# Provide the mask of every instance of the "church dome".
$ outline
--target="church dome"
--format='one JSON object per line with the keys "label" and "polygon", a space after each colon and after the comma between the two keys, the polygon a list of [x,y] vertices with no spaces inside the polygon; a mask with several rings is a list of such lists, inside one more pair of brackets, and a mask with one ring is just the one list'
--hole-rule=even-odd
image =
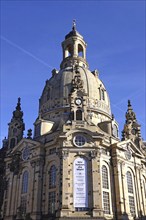
{"label": "church dome", "polygon": [[[56,109],[62,107],[66,107],[70,105],[70,101],[69,98],[72,91],[72,83],[74,78],[75,72],[75,70],[71,67],[65,67],[67,68],[61,70],[58,72],[54,70],[51,78],[47,81],[40,100],[40,110],[43,116],[44,115],[45,115],[47,111],[51,111],[52,109]],[[91,72],[90,70],[81,66],[77,66],[79,73],[80,71],[81,81],[83,85],[83,90],[84,92],[87,96],[87,108],[103,114],[109,117],[111,117],[110,104],[110,102],[108,94],[104,85],[98,76],[98,72],[96,71]]]}
{"label": "church dome", "polygon": [[83,122],[81,123],[86,123],[93,124],[97,126],[100,123],[112,120],[111,114],[109,97],[105,87],[101,80],[99,79],[99,75],[97,70],[90,72],[88,64],[86,60],[86,49],[87,45],[82,37],[76,30],[75,24],[74,24],[71,32],[65,36],[65,39],[62,43],[63,55],[63,59],[60,65],[60,72],[55,69],[52,72],[52,77],[47,81],[41,96],[39,106],[39,118],[36,122],[35,125],[43,120],[48,125],[48,129],[57,128],[59,124],[63,124],[68,121],[73,122],[78,120]]}

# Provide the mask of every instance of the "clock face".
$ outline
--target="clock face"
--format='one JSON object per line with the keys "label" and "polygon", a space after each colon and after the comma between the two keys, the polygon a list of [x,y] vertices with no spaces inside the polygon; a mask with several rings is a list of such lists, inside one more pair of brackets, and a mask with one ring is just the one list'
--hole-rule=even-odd
{"label": "clock face", "polygon": [[28,147],[25,147],[23,150],[22,154],[22,158],[23,160],[27,160],[29,157],[30,151]]}
{"label": "clock face", "polygon": [[80,98],[77,98],[75,101],[76,104],[79,105],[83,102],[82,101]]}

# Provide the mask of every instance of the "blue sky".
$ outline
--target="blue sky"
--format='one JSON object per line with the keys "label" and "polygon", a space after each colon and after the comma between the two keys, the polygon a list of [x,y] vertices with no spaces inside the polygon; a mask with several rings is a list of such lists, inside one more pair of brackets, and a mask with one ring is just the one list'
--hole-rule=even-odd
{"label": "blue sky", "polygon": [[77,25],[77,29],[83,36],[88,45],[87,48],[87,60],[89,64],[90,70],[98,69],[100,76],[106,87],[110,97],[112,112],[119,124],[120,132],[123,128],[125,120],[125,113],[127,109],[127,100],[130,99],[138,121],[141,125],[142,135],[146,140],[145,118],[146,106],[146,99],[145,95],[146,91],[145,66],[145,32],[146,34],[145,25],[145,1],[117,1],[58,1],[13,1],[3,0],[1,3],[1,139],[7,137],[8,129],[8,123],[10,121],[17,102],[17,98],[21,96],[22,109],[24,113],[24,120],[26,129],[24,136],[29,128],[33,128],[33,124],[38,115],[38,101],[41,95],[46,80],[51,77],[51,71],[54,67],[58,69],[62,59],[62,52],[61,43],[64,39],[65,35],[71,30],[72,24],[72,20],[76,19]]}

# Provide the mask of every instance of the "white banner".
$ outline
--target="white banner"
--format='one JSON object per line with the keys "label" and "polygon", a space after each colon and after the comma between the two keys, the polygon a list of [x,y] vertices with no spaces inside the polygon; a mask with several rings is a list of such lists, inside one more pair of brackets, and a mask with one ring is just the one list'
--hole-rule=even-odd
{"label": "white banner", "polygon": [[73,178],[74,182],[74,207],[88,207],[88,197],[87,180],[87,163],[85,159],[81,158],[76,158],[74,162],[74,174]]}

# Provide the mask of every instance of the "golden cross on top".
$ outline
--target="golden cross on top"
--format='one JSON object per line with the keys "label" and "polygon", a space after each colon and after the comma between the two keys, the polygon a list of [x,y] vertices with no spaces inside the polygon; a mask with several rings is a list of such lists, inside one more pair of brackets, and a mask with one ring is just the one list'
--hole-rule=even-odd
{"label": "golden cross on top", "polygon": [[73,26],[72,29],[75,30],[76,30],[76,20],[74,18],[73,22]]}

